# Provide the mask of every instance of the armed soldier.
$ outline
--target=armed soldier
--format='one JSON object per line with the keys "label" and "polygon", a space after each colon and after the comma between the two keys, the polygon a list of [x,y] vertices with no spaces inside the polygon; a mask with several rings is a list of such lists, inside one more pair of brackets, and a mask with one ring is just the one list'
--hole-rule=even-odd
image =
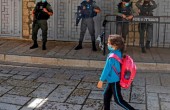
{"label": "armed soldier", "polygon": [[[126,42],[126,37],[129,31],[129,20],[130,22],[133,18],[134,13],[135,14],[133,9],[132,8],[132,2],[131,4],[130,0],[122,0],[117,6],[116,10],[114,11],[117,13],[114,13],[118,16],[116,18],[117,24],[116,33],[120,35],[124,38],[124,42]],[[126,46],[125,44],[125,49],[124,49],[126,52]]]}
{"label": "armed soldier", "polygon": [[[146,49],[149,49],[150,47],[150,42],[152,41],[153,35],[153,23],[140,23],[139,26],[140,40],[140,44],[142,52],[142,53],[146,53],[145,47],[146,46]],[[158,5],[154,2],[156,1],[150,0],[144,0],[142,5],[142,0],[138,0],[136,4],[137,8],[138,6],[139,11],[139,15],[144,16],[153,16],[153,11],[157,6]],[[146,39],[147,37],[146,45],[144,46],[144,36],[146,30]]]}
{"label": "armed soldier", "polygon": [[93,17],[97,15],[97,13],[99,13],[101,11],[99,7],[97,6],[96,5],[94,1],[92,0],[86,0],[82,2],[80,7],[81,11],[80,10],[81,14],[81,18],[82,17],[80,34],[79,43],[75,48],[75,50],[83,49],[82,48],[82,44],[87,27],[89,31],[89,32],[91,36],[92,45],[92,49],[93,51],[97,51],[95,43],[95,30]]}
{"label": "armed soldier", "polygon": [[47,22],[47,21],[50,17],[51,16],[53,15],[53,11],[50,4],[46,1],[48,0],[41,0],[41,1],[37,3],[35,8],[34,9],[32,15],[33,13],[33,19],[34,17],[33,22],[32,31],[32,35],[33,45],[29,48],[31,49],[38,48],[37,37],[38,30],[41,28],[42,32],[42,42],[43,42],[42,46],[42,50],[46,50],[47,34],[48,27]]}

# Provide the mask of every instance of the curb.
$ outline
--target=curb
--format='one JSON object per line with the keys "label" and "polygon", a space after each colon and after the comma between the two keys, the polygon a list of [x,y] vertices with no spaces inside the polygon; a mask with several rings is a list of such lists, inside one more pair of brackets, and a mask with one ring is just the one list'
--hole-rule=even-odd
{"label": "curb", "polygon": [[[105,61],[89,60],[73,59],[56,58],[37,57],[31,56],[26,56],[14,55],[10,55],[0,54],[0,61],[4,61],[13,62],[21,63],[38,64],[42,64],[58,66],[74,67],[78,67],[93,68],[98,68],[100,69],[104,67]],[[150,63],[136,62],[137,68],[143,70],[159,70],[170,71],[170,64],[164,63]]]}

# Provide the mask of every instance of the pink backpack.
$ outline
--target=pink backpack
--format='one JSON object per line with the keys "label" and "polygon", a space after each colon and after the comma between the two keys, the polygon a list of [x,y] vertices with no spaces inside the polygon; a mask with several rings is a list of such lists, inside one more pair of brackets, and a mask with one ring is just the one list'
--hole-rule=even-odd
{"label": "pink backpack", "polygon": [[111,54],[110,53],[109,58],[113,58],[120,62],[121,64],[121,71],[119,74],[114,66],[113,67],[114,70],[120,78],[120,86],[123,88],[128,89],[130,86],[136,74],[136,66],[132,58],[128,55],[124,55],[122,59],[120,58],[115,54]]}

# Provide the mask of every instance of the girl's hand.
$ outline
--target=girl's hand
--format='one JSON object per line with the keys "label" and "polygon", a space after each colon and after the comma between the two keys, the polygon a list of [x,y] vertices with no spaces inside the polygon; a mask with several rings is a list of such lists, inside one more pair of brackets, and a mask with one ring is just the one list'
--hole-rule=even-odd
{"label": "girl's hand", "polygon": [[97,85],[97,88],[101,89],[103,85],[103,82],[101,81],[99,81]]}

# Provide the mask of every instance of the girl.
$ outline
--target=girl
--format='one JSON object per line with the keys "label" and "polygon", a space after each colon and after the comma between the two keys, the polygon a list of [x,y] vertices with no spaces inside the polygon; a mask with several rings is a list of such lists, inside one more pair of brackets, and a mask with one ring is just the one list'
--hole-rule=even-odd
{"label": "girl", "polygon": [[[97,87],[102,89],[103,83],[106,79],[107,83],[107,85],[104,92],[104,110],[110,110],[110,102],[113,94],[115,101],[118,105],[122,107],[126,110],[136,110],[131,106],[127,103],[127,102],[123,100],[123,98],[121,94],[121,88],[119,83],[120,79],[118,75],[117,75],[112,67],[113,65],[116,68],[117,72],[120,72],[121,68],[120,69],[120,64],[116,59],[112,58],[107,58],[106,63],[101,75],[100,80],[98,83]],[[111,52],[107,55],[109,56],[112,53],[116,54],[118,57],[122,58],[122,54],[124,46],[124,42],[123,38],[119,35],[109,35],[108,42],[108,50]]]}

